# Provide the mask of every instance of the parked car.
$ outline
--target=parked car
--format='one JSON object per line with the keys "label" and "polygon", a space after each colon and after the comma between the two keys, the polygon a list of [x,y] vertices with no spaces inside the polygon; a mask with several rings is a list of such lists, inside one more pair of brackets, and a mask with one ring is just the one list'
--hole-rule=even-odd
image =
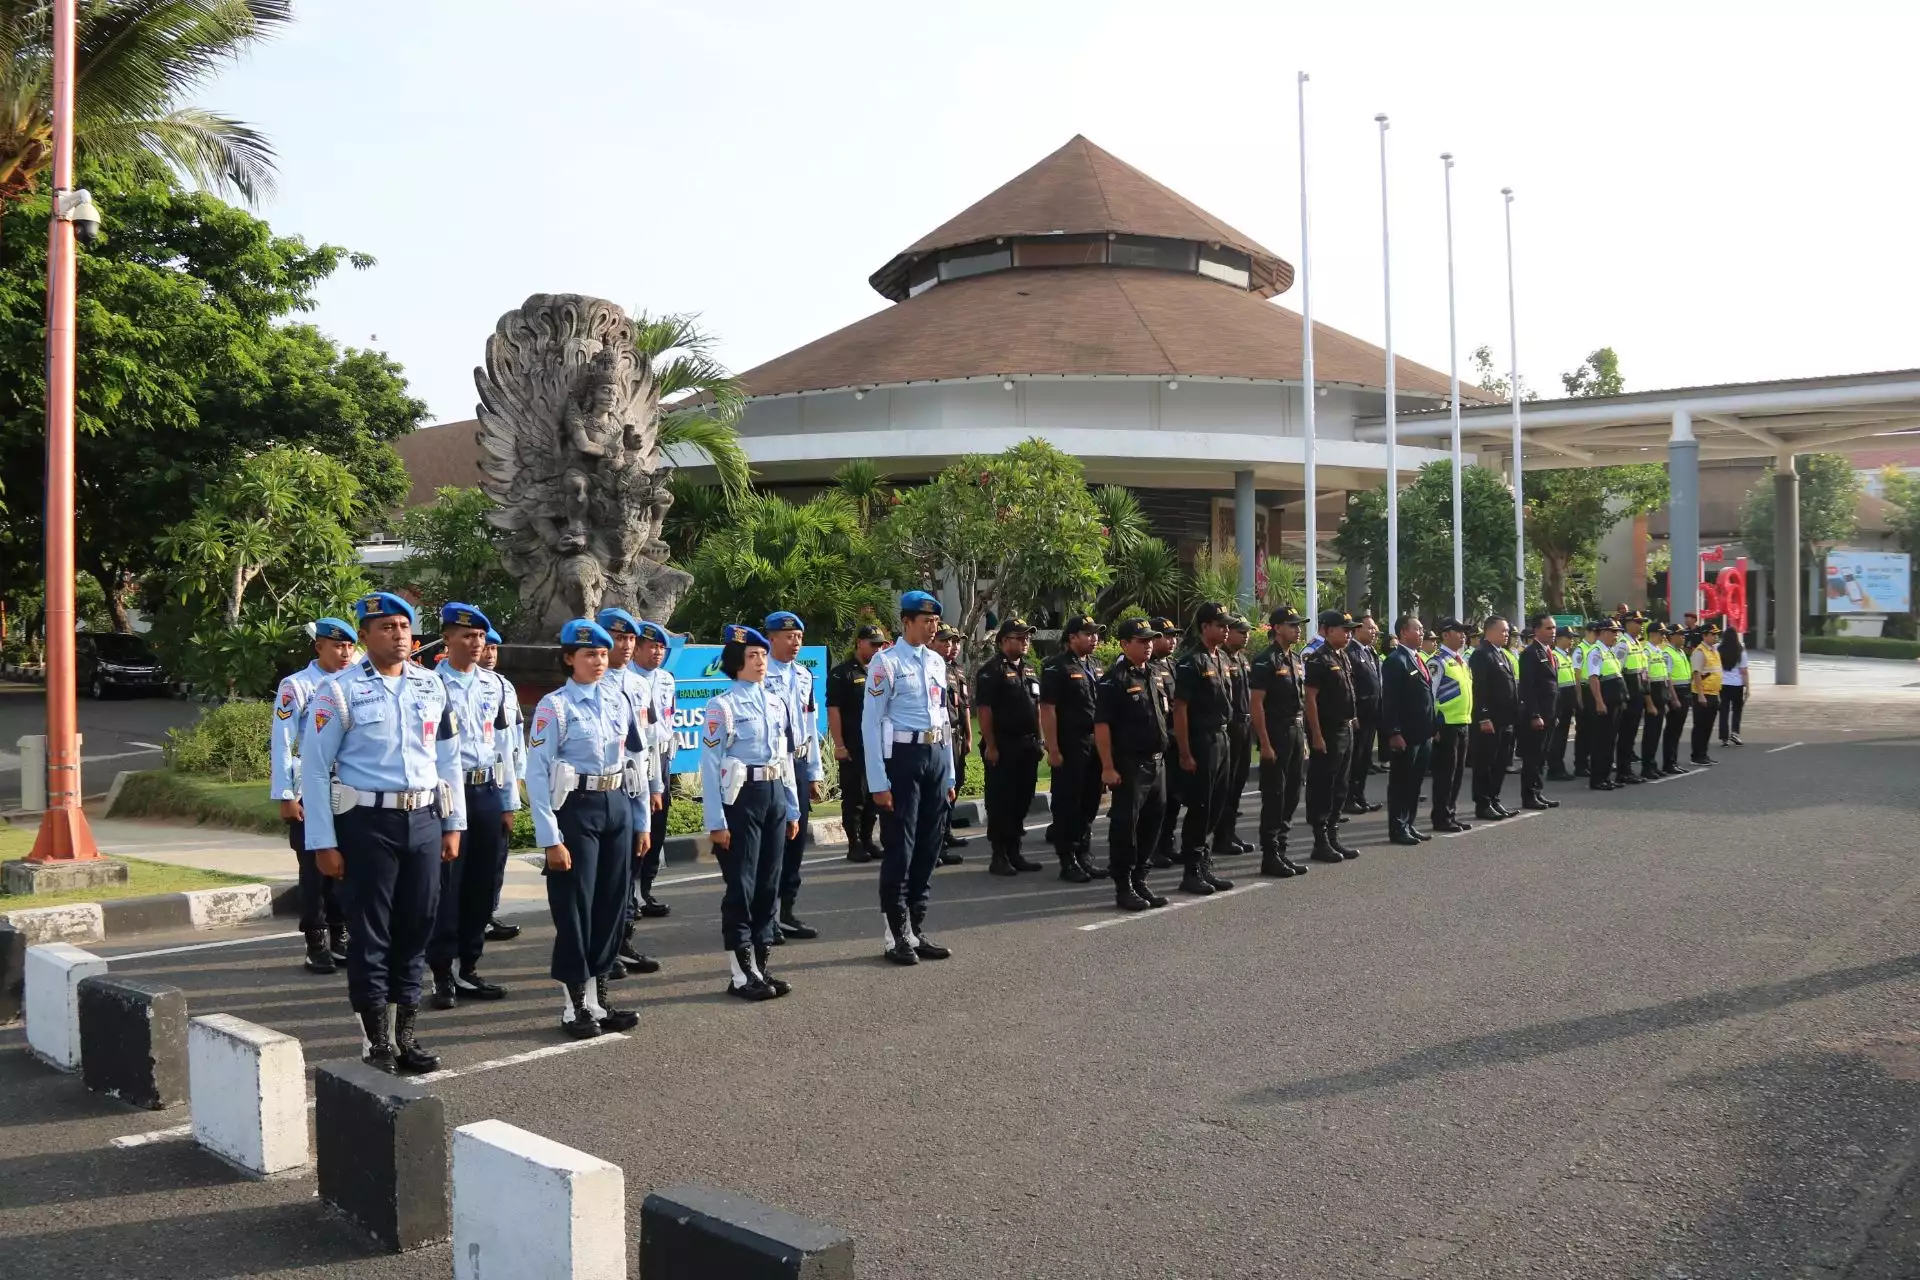
{"label": "parked car", "polygon": [[90,697],[100,700],[112,692],[122,691],[149,694],[165,691],[169,686],[169,678],[146,640],[139,635],[103,632],[79,634],[77,638],[76,669],[78,687]]}

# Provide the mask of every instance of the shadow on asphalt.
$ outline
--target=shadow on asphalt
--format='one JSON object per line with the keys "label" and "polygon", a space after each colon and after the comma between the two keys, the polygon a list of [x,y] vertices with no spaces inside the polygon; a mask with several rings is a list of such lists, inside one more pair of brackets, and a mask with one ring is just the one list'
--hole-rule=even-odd
{"label": "shadow on asphalt", "polygon": [[[315,1199],[304,1203],[253,1207],[168,1218],[163,1223],[133,1221],[7,1238],[8,1274],[23,1276],[111,1275],[116,1280],[181,1280],[181,1256],[195,1256],[194,1280],[212,1280],[281,1272],[285,1268],[365,1261],[384,1256],[370,1241],[363,1243]],[[154,1248],[156,1231],[164,1231],[168,1247]]]}
{"label": "shadow on asphalt", "polygon": [[1420,1050],[1373,1068],[1304,1080],[1242,1095],[1240,1101],[1249,1105],[1297,1103],[1340,1096],[1491,1065],[1517,1063],[1635,1036],[1744,1016],[1841,993],[1859,987],[1920,976],[1920,952],[1893,960],[1607,1014],[1541,1024],[1459,1040]]}

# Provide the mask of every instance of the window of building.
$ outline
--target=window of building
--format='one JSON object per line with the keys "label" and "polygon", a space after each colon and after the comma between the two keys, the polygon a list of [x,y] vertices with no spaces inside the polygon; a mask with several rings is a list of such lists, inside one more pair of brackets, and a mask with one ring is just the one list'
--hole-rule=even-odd
{"label": "window of building", "polygon": [[1104,236],[1062,236],[1023,239],[1016,242],[1014,264],[1019,267],[1050,267],[1101,264],[1107,261],[1107,242]]}
{"label": "window of building", "polygon": [[939,278],[944,282],[979,274],[1008,269],[1012,266],[1012,252],[1007,246],[977,245],[955,250],[944,257],[939,266]]}
{"label": "window of building", "polygon": [[1192,242],[1155,237],[1117,236],[1109,244],[1109,261],[1116,266],[1144,267],[1191,272],[1195,271],[1198,246]]}
{"label": "window of building", "polygon": [[1204,248],[1200,251],[1198,269],[1199,273],[1245,289],[1251,287],[1251,260],[1248,255],[1224,248]]}

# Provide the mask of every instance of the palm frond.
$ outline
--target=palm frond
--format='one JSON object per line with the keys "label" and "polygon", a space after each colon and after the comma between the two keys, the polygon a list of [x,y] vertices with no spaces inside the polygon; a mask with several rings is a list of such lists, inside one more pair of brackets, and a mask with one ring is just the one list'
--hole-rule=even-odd
{"label": "palm frond", "polygon": [[143,153],[165,162],[199,185],[222,194],[237,194],[249,203],[272,194],[275,185],[274,150],[263,134],[245,123],[199,108],[185,107],[153,119],[122,118],[94,123],[80,135],[88,152],[108,157]]}
{"label": "palm frond", "polygon": [[[664,412],[659,422],[658,441],[663,450],[673,450],[683,457],[688,451],[702,456],[714,468],[723,491],[733,498],[742,498],[750,492],[752,471],[747,453],[733,427],[696,410]],[[676,465],[685,465],[677,458]]]}

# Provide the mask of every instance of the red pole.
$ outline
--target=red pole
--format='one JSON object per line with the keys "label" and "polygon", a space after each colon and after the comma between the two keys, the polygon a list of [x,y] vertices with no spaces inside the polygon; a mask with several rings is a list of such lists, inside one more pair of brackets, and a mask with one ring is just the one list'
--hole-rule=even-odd
{"label": "red pole", "polygon": [[82,775],[77,743],[75,636],[74,412],[76,256],[75,229],[61,205],[73,188],[73,126],[77,0],[54,0],[52,76],[53,106],[53,216],[51,220],[49,270],[46,508],[46,676],[48,803],[29,861],[39,862],[88,860],[100,857],[82,808]]}

